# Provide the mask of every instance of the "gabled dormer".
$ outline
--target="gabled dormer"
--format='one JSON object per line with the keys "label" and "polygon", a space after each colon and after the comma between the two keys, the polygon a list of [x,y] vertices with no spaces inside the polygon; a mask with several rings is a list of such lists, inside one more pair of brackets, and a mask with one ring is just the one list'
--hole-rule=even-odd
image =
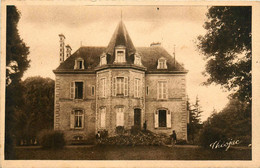
{"label": "gabled dormer", "polygon": [[100,66],[108,64],[107,63],[107,55],[104,53],[102,53],[100,57]]}
{"label": "gabled dormer", "polygon": [[141,61],[141,57],[139,53],[135,53],[134,58],[134,64],[137,65],[141,66],[142,65]]}

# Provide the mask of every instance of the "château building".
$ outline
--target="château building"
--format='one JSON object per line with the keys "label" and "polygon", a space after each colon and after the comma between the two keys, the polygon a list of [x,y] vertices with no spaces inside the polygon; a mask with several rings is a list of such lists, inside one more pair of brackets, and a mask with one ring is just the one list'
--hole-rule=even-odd
{"label": "ch\u00e2teau building", "polygon": [[125,130],[129,130],[134,126],[141,129],[145,120],[147,123],[147,129],[156,133],[165,133],[170,135],[175,129],[178,139],[187,140],[187,127],[188,115],[186,107],[186,75],[188,71],[180,64],[158,43],[154,43],[147,47],[135,47],[129,35],[123,22],[120,21],[107,47],[102,47],[82,46],[71,55],[72,50],[70,46],[65,46],[65,36],[60,33],[60,64],[57,69],[53,70],[56,76],[55,83],[55,104],[54,129],[64,131],[67,140],[85,140],[92,139],[99,130],[107,130],[109,136],[115,135],[117,126],[123,126]]}

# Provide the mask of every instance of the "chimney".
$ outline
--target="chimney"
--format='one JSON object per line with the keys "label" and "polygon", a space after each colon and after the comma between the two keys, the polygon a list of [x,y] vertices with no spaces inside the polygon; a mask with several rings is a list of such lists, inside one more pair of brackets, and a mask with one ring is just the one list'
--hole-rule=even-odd
{"label": "chimney", "polygon": [[154,42],[150,44],[150,47],[155,46],[161,46],[161,43],[159,42]]}
{"label": "chimney", "polygon": [[66,59],[71,56],[71,55],[72,47],[71,49],[70,45],[66,45]]}
{"label": "chimney", "polygon": [[63,34],[59,34],[60,40],[60,63],[64,62],[64,54],[65,40],[65,36]]}

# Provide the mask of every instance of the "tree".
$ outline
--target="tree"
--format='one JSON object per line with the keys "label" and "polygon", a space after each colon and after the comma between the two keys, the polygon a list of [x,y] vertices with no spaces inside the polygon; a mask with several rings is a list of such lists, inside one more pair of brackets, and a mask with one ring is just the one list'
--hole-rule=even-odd
{"label": "tree", "polygon": [[6,39],[6,91],[5,114],[5,159],[10,159],[14,157],[13,143],[14,139],[14,112],[19,109],[22,104],[22,100],[21,96],[23,91],[20,83],[23,75],[29,66],[29,61],[27,57],[29,53],[29,49],[20,37],[18,32],[17,25],[20,18],[20,14],[17,10],[15,6],[7,6]]}
{"label": "tree", "polygon": [[209,8],[207,15],[207,21],[205,22],[204,27],[208,32],[203,36],[198,36],[198,47],[204,56],[204,59],[207,61],[206,68],[204,75],[208,77],[206,84],[210,84],[214,83],[222,85],[225,88],[233,91],[232,97],[251,104],[252,97],[251,84],[251,63],[252,59],[251,28],[251,13],[252,8],[247,6],[241,7],[232,7],[223,6],[219,7],[213,7]]}
{"label": "tree", "polygon": [[247,103],[242,103],[240,100],[236,99],[231,99],[230,101],[224,109],[218,113],[213,112],[212,114],[203,125],[203,127],[200,136],[200,143],[201,145],[209,147],[209,144],[219,140],[224,141],[235,140],[239,140],[241,144],[242,144],[246,145],[251,144],[251,118],[244,115],[247,110],[247,106],[244,105]]}
{"label": "tree", "polygon": [[30,77],[23,81],[22,84],[24,89],[23,100],[24,103],[20,110],[17,110],[15,114],[16,124],[16,135],[17,139],[22,140],[26,140],[28,143],[32,139],[34,140],[39,132],[44,129],[53,129],[54,104],[54,80],[47,78],[43,78],[38,76],[36,77]]}
{"label": "tree", "polygon": [[188,138],[193,144],[195,140],[196,142],[197,140],[198,135],[200,128],[201,130],[202,125],[201,120],[201,114],[203,111],[201,110],[201,106],[199,104],[199,99],[197,95],[196,99],[195,104],[190,104],[189,99],[187,101],[187,109],[189,113],[189,117],[188,132]]}

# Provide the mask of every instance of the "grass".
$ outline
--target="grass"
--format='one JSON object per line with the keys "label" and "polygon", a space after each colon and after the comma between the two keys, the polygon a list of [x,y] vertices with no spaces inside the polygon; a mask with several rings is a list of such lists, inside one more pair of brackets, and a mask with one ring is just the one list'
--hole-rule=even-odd
{"label": "grass", "polygon": [[251,149],[230,149],[227,151],[219,150],[215,150],[193,147],[188,147],[178,146],[171,148],[164,146],[107,146],[98,146],[88,147],[71,147],[58,150],[46,150],[39,148],[16,148],[16,156],[15,160],[251,160]]}

